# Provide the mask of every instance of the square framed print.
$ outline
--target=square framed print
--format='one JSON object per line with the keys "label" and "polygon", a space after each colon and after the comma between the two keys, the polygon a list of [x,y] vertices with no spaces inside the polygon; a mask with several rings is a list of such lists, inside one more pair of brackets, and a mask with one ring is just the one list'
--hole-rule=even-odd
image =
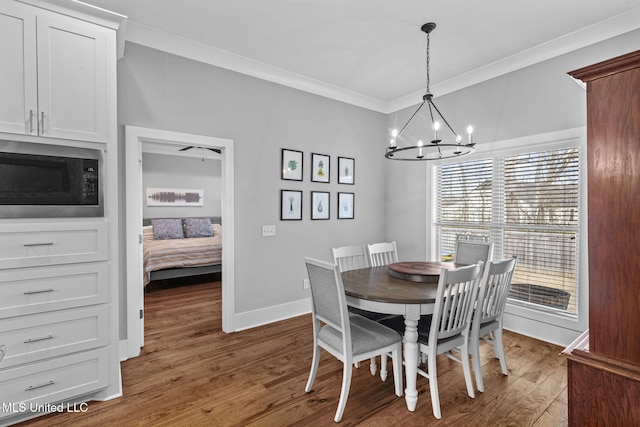
{"label": "square framed print", "polygon": [[311,182],[317,182],[330,183],[330,156],[316,153],[312,153],[312,159]]}
{"label": "square framed print", "polygon": [[302,220],[302,191],[292,190],[281,190],[281,220]]}
{"label": "square framed print", "polygon": [[354,203],[355,193],[348,193],[338,192],[338,219],[354,219]]}
{"label": "square framed print", "polygon": [[311,191],[311,220],[326,220],[330,219],[330,192],[321,192]]}
{"label": "square framed print", "polygon": [[338,184],[348,184],[353,185],[355,181],[355,159],[351,158],[342,157],[338,157]]}
{"label": "square framed print", "polygon": [[282,149],[281,174],[282,172],[281,179],[286,180],[303,181],[303,152],[301,151],[286,149]]}

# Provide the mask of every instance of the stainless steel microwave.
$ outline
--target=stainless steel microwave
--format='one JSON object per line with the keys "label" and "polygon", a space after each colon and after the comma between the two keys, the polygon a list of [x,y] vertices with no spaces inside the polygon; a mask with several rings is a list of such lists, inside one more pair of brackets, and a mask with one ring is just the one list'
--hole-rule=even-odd
{"label": "stainless steel microwave", "polygon": [[103,150],[13,141],[0,141],[0,218],[42,218],[65,217],[104,217],[102,172]]}

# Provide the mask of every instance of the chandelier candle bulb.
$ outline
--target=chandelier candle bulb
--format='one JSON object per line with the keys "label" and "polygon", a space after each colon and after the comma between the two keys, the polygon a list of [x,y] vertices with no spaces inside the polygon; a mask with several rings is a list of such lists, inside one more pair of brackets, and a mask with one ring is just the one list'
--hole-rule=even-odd
{"label": "chandelier candle bulb", "polygon": [[473,128],[470,124],[467,129],[468,137],[468,143],[471,144],[472,142],[472,136]]}
{"label": "chandelier candle bulb", "polygon": [[434,142],[437,143],[438,141],[438,131],[440,127],[440,123],[437,121],[433,123],[434,135]]}

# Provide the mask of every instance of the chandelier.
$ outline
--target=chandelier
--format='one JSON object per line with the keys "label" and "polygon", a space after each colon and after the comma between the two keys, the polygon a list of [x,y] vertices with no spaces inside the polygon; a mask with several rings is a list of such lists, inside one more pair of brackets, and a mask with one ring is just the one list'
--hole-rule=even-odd
{"label": "chandelier", "polygon": [[[426,23],[420,29],[427,34],[426,63],[426,92],[423,97],[423,101],[409,119],[398,132],[395,128],[392,132],[392,137],[386,152],[385,157],[392,160],[418,161],[435,160],[465,156],[475,151],[475,145],[472,141],[473,128],[469,125],[467,129],[466,143],[463,143],[461,135],[455,132],[452,127],[434,103],[433,96],[430,91],[430,34],[436,27],[436,23]],[[401,146],[398,142],[407,142],[401,137],[403,132],[425,105],[427,105],[431,122],[431,128],[424,140],[412,141],[406,145]],[[440,132],[441,126],[440,119],[453,135],[454,140],[446,142]]]}

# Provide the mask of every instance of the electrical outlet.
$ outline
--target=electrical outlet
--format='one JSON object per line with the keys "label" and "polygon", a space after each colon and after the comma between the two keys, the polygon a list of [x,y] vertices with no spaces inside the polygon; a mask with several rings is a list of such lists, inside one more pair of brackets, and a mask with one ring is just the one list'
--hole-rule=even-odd
{"label": "electrical outlet", "polygon": [[304,279],[303,282],[303,289],[309,289],[310,285],[309,283],[309,279]]}
{"label": "electrical outlet", "polygon": [[275,225],[263,225],[262,228],[262,237],[271,237],[276,235]]}

